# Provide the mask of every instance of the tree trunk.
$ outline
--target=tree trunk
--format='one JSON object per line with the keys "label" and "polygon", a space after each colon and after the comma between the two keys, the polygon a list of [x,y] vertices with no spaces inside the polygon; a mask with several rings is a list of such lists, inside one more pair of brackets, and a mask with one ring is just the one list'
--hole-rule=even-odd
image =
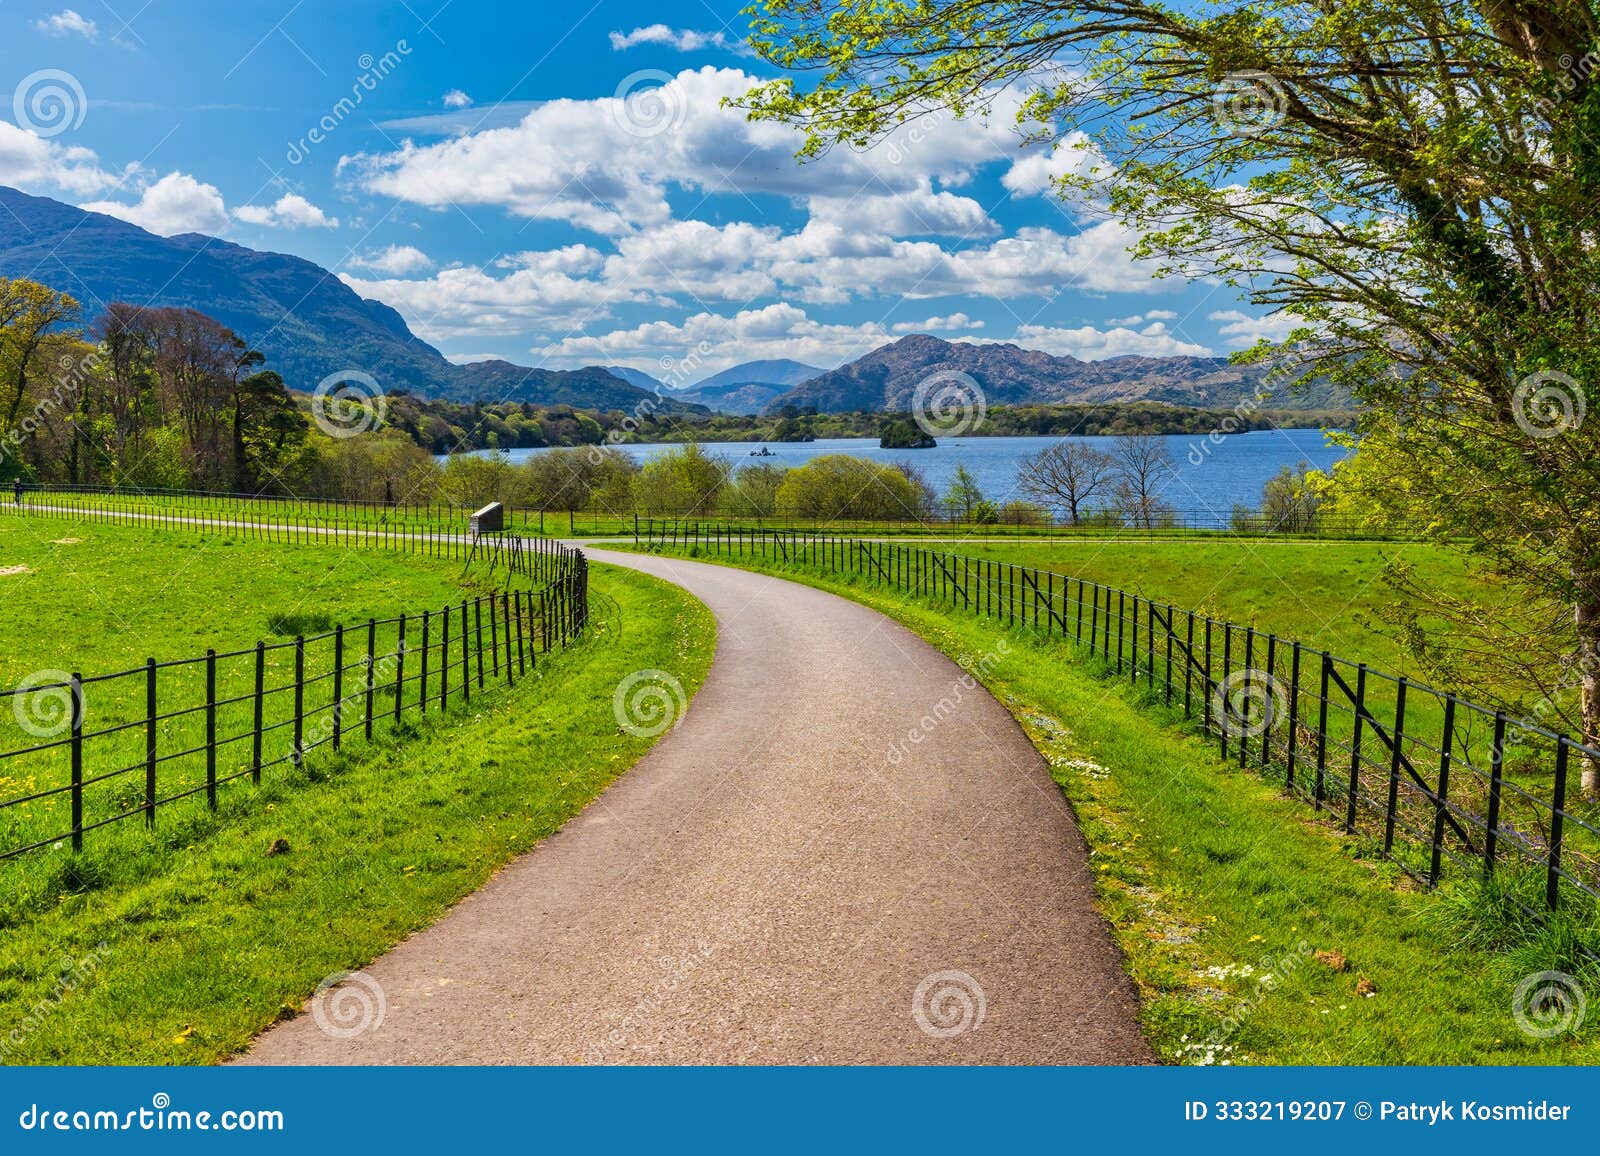
{"label": "tree trunk", "polygon": [[[1582,596],[1575,604],[1575,623],[1579,642],[1578,665],[1580,676],[1580,709],[1582,740],[1586,746],[1600,749],[1600,598]],[[1582,759],[1582,789],[1586,798],[1600,797],[1600,759],[1586,755]]]}

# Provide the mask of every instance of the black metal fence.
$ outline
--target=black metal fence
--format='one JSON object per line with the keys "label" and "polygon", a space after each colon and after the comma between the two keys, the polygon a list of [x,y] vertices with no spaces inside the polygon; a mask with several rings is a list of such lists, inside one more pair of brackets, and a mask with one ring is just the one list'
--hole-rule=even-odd
{"label": "black metal fence", "polygon": [[1569,891],[1600,899],[1600,816],[1576,787],[1580,765],[1600,758],[1600,751],[1553,730],[1289,640],[1060,573],[909,545],[815,534],[645,521],[636,540],[642,546],[758,560],[771,567],[815,570],[880,585],[1001,623],[1071,641],[1217,738],[1222,758],[1270,775],[1429,887],[1451,870],[1487,875],[1510,873],[1553,910]]}
{"label": "black metal fence", "polygon": [[[201,798],[213,811],[226,784],[247,778],[258,785],[272,768],[299,763],[320,746],[336,751],[352,740],[372,742],[376,728],[399,724],[408,715],[447,711],[500,687],[510,687],[537,665],[540,656],[571,643],[588,622],[588,566],[583,552],[552,540],[498,539],[483,559],[535,580],[534,588],[481,595],[455,604],[241,649],[170,661],[148,660],[143,666],[102,675],[44,670],[0,698],[0,860],[59,844],[80,851],[89,832],[137,817],[153,829],[159,815],[184,800]],[[449,557],[469,557],[474,543],[439,541]]]}

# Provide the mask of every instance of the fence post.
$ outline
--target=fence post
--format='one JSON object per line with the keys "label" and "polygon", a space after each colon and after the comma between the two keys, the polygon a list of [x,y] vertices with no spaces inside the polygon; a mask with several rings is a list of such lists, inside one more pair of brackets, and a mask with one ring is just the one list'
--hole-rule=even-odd
{"label": "fence post", "polygon": [[467,605],[464,600],[460,605],[460,621],[462,698],[464,703],[470,703],[471,689],[471,655],[472,649],[469,643],[470,636]]}
{"label": "fence post", "polygon": [[369,618],[365,658],[364,715],[364,737],[369,743],[372,739],[376,672],[375,666],[376,658],[376,618]]}
{"label": "fence post", "polygon": [[253,783],[258,785],[261,781],[265,668],[265,643],[258,641],[255,654],[255,661],[253,701],[253,720],[251,777]]}
{"label": "fence post", "polygon": [[304,684],[304,637],[296,635],[295,644],[295,666],[293,744],[293,760],[298,766],[303,760]]}
{"label": "fence post", "polygon": [[1292,791],[1295,785],[1296,761],[1298,742],[1298,711],[1299,685],[1301,669],[1301,643],[1297,640],[1292,643],[1291,670],[1291,684],[1289,694],[1288,718],[1289,726],[1287,744],[1286,771],[1286,788]]}
{"label": "fence post", "polygon": [[490,634],[492,669],[493,676],[498,679],[500,672],[499,649],[499,632],[498,615],[495,595],[491,592],[488,596],[490,615]]}
{"label": "fence post", "polygon": [[420,664],[419,698],[419,708],[421,713],[426,714],[428,705],[428,687],[431,614],[425,610],[422,615],[422,639]]}
{"label": "fence post", "polygon": [[450,634],[451,614],[450,609],[447,604],[442,610],[440,615],[441,631],[440,681],[439,706],[441,711],[448,709],[448,690],[450,666]]}
{"label": "fence post", "polygon": [[1501,806],[1501,789],[1503,776],[1504,748],[1506,725],[1506,714],[1502,711],[1497,711],[1495,716],[1494,743],[1491,754],[1491,773],[1485,834],[1484,869],[1486,875],[1493,875],[1497,846],[1497,831]]}
{"label": "fence post", "polygon": [[482,596],[478,595],[474,599],[473,604],[475,649],[476,653],[476,671],[477,683],[481,692],[485,686],[483,651]]}
{"label": "fence post", "polygon": [[1314,801],[1314,810],[1319,810],[1325,793],[1325,779],[1327,744],[1329,695],[1332,662],[1330,653],[1324,650],[1321,655],[1319,720],[1317,736],[1317,748]]}
{"label": "fence post", "polygon": [[214,648],[208,648],[205,661],[205,695],[206,794],[208,806],[212,811],[217,809],[216,727],[216,652]]}
{"label": "fence post", "polygon": [[1184,690],[1184,707],[1186,719],[1192,717],[1191,685],[1194,662],[1194,631],[1195,615],[1193,610],[1188,610],[1187,615],[1186,640],[1185,647],[1186,654],[1184,666],[1185,681]]}
{"label": "fence post", "polygon": [[[1229,711],[1226,694],[1218,693],[1214,696],[1219,700],[1220,716],[1218,720],[1222,759],[1226,760],[1228,756],[1228,736],[1227,732]],[[1232,624],[1224,621],[1224,642],[1222,676],[1217,685],[1220,692],[1229,679],[1231,672],[1232,642]]]}
{"label": "fence post", "polygon": [[1361,740],[1365,709],[1365,690],[1367,670],[1366,664],[1362,663],[1357,667],[1357,682],[1351,751],[1351,765],[1345,827],[1347,833],[1354,833],[1360,784],[1359,779],[1361,759]]}
{"label": "fence post", "polygon": [[518,669],[519,673],[526,673],[527,668],[524,635],[524,623],[522,611],[522,592],[516,592],[513,597],[513,609],[516,625],[515,630],[517,643]]}
{"label": "fence post", "polygon": [[505,642],[505,668],[508,688],[515,685],[511,645],[511,615],[509,601],[509,595],[503,594],[502,616],[504,620]]}
{"label": "fence post", "polygon": [[84,722],[84,699],[81,674],[75,671],[70,675],[71,715],[71,796],[72,846],[74,851],[81,851],[83,842],[83,774],[82,749]]}
{"label": "fence post", "polygon": [[[1139,612],[1140,598],[1136,593],[1132,600],[1132,606],[1129,656],[1131,672],[1131,681],[1136,687],[1139,673],[1138,659],[1139,655]],[[1119,644],[1119,671],[1121,651]],[[1119,599],[1119,612],[1121,609],[1121,604]]]}
{"label": "fence post", "polygon": [[1408,679],[1402,675],[1397,684],[1394,728],[1391,733],[1391,759],[1386,808],[1384,843],[1384,852],[1387,856],[1393,847],[1400,776],[1403,754],[1404,722]]}
{"label": "fence post", "polygon": [[[1243,668],[1247,681],[1252,677],[1250,672],[1254,670],[1254,650],[1255,632],[1252,625],[1247,630]],[[1239,742],[1239,766],[1241,770],[1246,769],[1249,735],[1249,726],[1241,727]]]}
{"label": "fence post", "polygon": [[342,735],[344,653],[344,626],[338,623],[335,628],[334,662],[333,666],[332,747],[334,751],[340,750]]}
{"label": "fence post", "polygon": [[400,721],[403,704],[404,661],[406,650],[406,616],[403,612],[399,617],[396,657],[396,672],[394,688],[394,705],[393,716],[396,721]]}
{"label": "fence post", "polygon": [[157,751],[157,666],[155,658],[148,658],[146,665],[146,762],[145,805],[146,825],[153,828],[155,821],[156,799]]}
{"label": "fence post", "polygon": [[[1117,592],[1117,647],[1116,672],[1120,677],[1123,667],[1124,638],[1126,617],[1125,604],[1125,592],[1119,588]],[[1109,590],[1108,592],[1108,612],[1109,610]]]}
{"label": "fence post", "polygon": [[1558,742],[1553,793],[1547,871],[1546,895],[1547,907],[1552,911],[1558,908],[1560,867],[1568,772],[1569,750],[1567,738],[1564,734],[1558,736]]}

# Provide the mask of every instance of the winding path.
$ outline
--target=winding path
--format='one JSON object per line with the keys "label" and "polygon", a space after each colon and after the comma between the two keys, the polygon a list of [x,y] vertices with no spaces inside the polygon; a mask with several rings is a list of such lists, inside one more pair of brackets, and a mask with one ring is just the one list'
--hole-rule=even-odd
{"label": "winding path", "polygon": [[[1123,1063],[1152,1061],[1135,1019],[1135,996],[1094,902],[1084,843],[1046,765],[1006,710],[931,646],[877,612],[828,593],[747,571],[665,558],[590,550],[592,558],[665,577],[703,600],[720,629],[714,666],[680,725],[576,818],[427,928],[364,969],[381,987],[387,1010],[379,1027],[348,1039],[324,1033],[308,1014],[274,1027],[258,1040],[244,1063]],[[899,746],[930,712],[940,715],[918,743]]]}

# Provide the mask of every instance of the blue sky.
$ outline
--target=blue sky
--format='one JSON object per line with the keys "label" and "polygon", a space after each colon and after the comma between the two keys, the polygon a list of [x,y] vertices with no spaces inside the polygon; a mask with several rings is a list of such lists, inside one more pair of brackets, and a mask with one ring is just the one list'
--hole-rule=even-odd
{"label": "blue sky", "polygon": [[1023,148],[1004,101],[987,124],[933,118],[866,154],[842,149],[813,164],[797,165],[790,129],[749,123],[719,102],[774,71],[744,50],[743,1],[494,4],[451,0],[183,3],[158,0],[74,0],[74,5],[5,3],[0,14],[0,116],[0,182],[116,214],[159,233],[198,231],[320,262],[362,293],[397,307],[416,331],[457,361],[492,356],[562,369],[590,363],[629,364],[681,383],[747,359],[784,356],[830,367],[907,332],[1003,341],[1092,359],[1120,354],[1225,353],[1286,327],[1257,317],[1224,286],[1158,280],[1125,253],[1130,234],[1086,205],[1065,205],[1049,187],[1051,174],[1087,161],[1082,149]]}

